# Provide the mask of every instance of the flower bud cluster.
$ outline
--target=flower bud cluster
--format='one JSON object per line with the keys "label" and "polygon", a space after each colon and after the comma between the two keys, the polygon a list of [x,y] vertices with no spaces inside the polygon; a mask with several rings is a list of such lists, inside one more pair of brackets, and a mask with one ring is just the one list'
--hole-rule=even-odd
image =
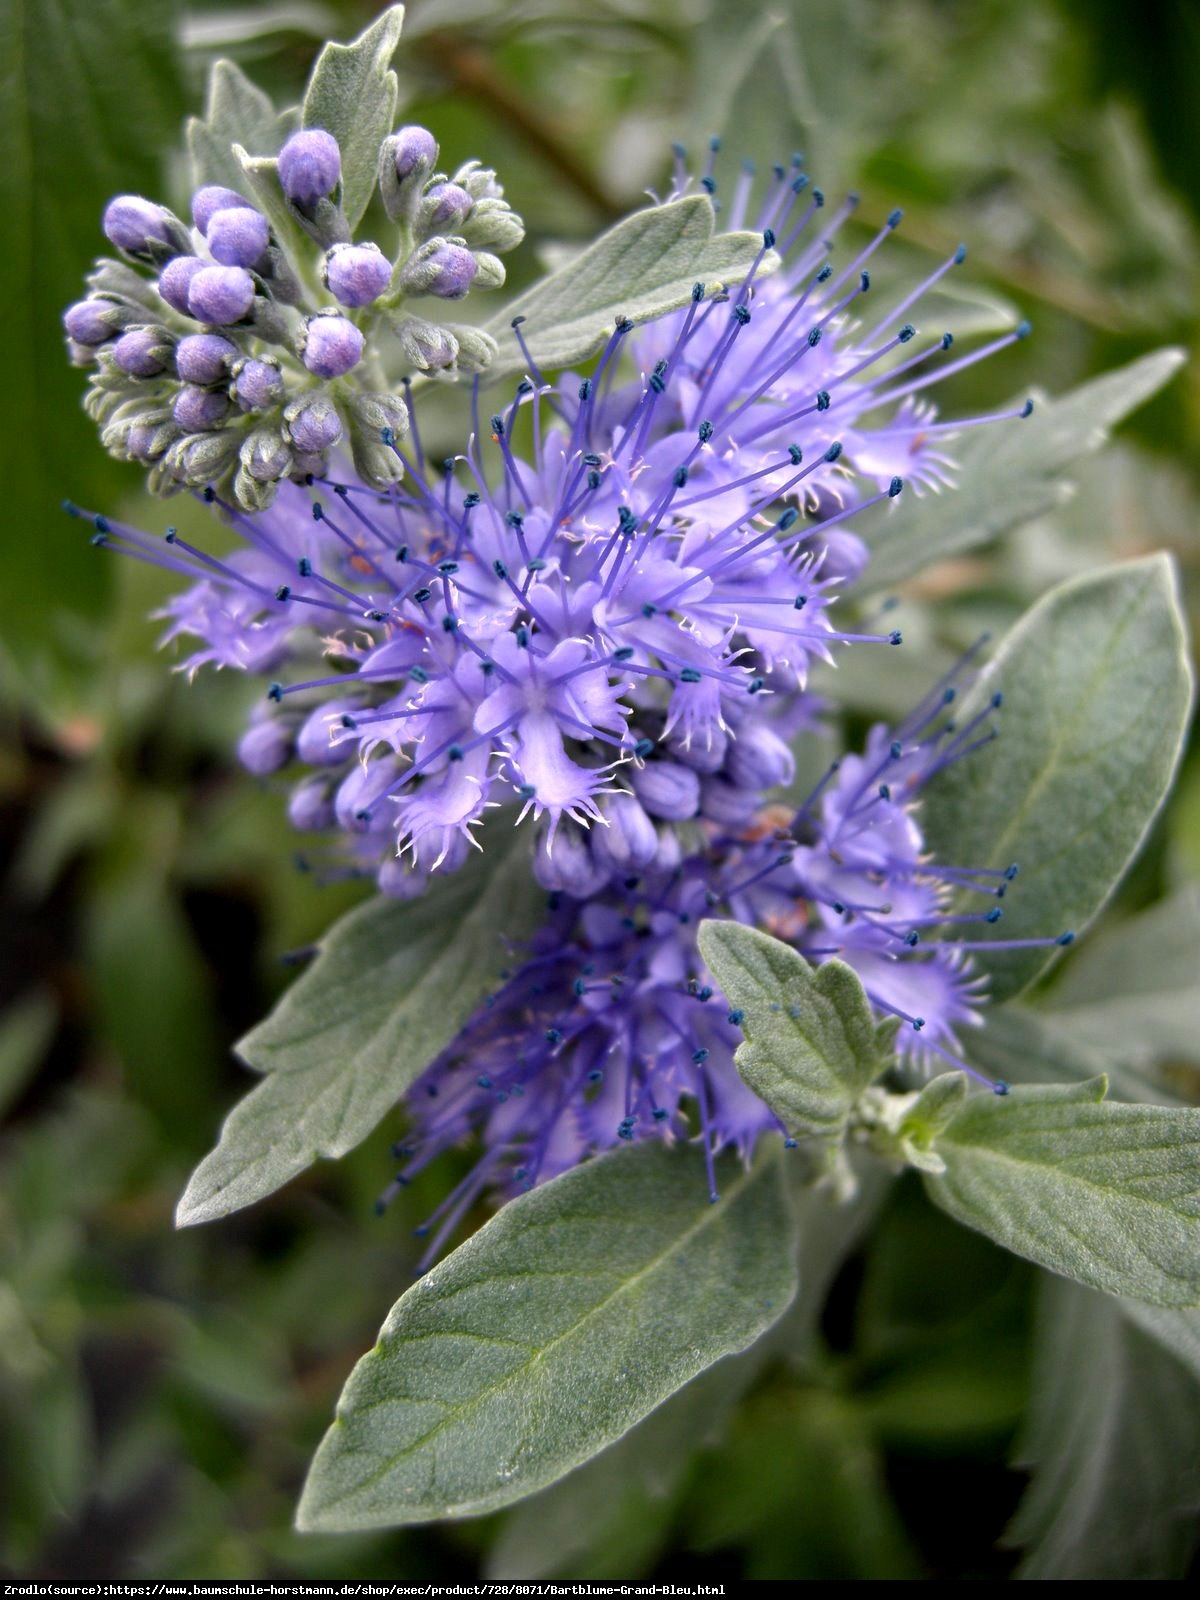
{"label": "flower bud cluster", "polygon": [[63,316],[70,358],[93,373],[86,404],[110,453],[145,465],[154,493],[215,486],[245,512],[268,508],[283,481],[326,472],[331,451],[347,446],[363,483],[383,489],[403,474],[399,457],[379,443],[384,428],[403,437],[409,420],[395,380],[409,373],[482,371],[496,351],[485,333],[412,313],[410,299],[455,301],[505,281],[498,254],[519,243],[524,231],[492,172],[471,161],[451,176],[437,171],[437,144],[427,129],[406,126],[381,143],[378,186],[384,214],[373,238],[354,240],[341,205],[341,153],[336,139],[320,127],[293,133],[274,162],[255,161],[247,169],[246,195],[220,185],[203,185],[192,194],[190,227],[165,207],[139,196],[117,196],[104,211],[103,230],[121,258],[98,261],[84,298]]}

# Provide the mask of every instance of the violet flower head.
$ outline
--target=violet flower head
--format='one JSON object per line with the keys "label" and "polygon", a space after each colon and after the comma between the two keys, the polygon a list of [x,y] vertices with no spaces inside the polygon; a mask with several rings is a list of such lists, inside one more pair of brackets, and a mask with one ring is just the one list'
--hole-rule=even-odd
{"label": "violet flower head", "polygon": [[[961,1057],[957,1031],[976,1022],[980,990],[961,922],[996,922],[1011,877],[1003,864],[937,868],[928,860],[914,806],[923,782],[992,731],[948,721],[953,684],[831,770],[802,807],[773,808],[770,794],[794,778],[793,738],[821,717],[809,674],[846,647],[899,648],[899,629],[838,618],[839,603],[869,558],[850,521],[915,485],[939,486],[952,471],[951,439],[965,428],[1016,421],[1029,410],[939,421],[927,393],[938,380],[1022,337],[1022,328],[950,362],[948,337],[922,338],[909,318],[962,251],[870,320],[861,316],[871,260],[900,222],[896,213],[839,269],[830,257],[852,201],[827,214],[821,194],[779,168],[757,216],[762,246],[743,284],[727,292],[696,284],[688,305],[639,327],[619,317],[589,374],[546,379],[513,321],[527,376],[484,425],[475,388],[473,429],[460,453],[438,465],[426,457],[413,396],[357,395],[349,414],[397,468],[385,489],[324,465],[340,436],[344,406],[319,390],[285,400],[279,427],[261,425],[242,446],[244,471],[272,478],[280,452],[303,465],[256,514],[209,486],[203,494],[244,542],[231,557],[99,519],[98,543],[175,571],[188,584],[165,607],[166,640],[198,640],[181,664],[251,670],[272,680],[239,753],[256,776],[290,775],[292,825],[327,837],[328,871],[372,872],[384,893],[410,899],[487,842],[489,811],[532,829],[532,871],[550,897],[547,923],[493,999],[414,1091],[413,1170],[471,1132],[482,1136],[483,1158],[437,1219],[438,1240],[483,1188],[509,1193],[622,1140],[699,1135],[707,1151],[742,1150],[777,1124],[732,1068],[738,1020],[698,957],[696,927],[710,913],[770,928],[817,964],[836,955],[856,968],[876,1009],[901,1023],[900,1057],[918,1068]],[[329,286],[347,308],[308,317],[301,354],[321,379],[344,379],[370,351],[352,313],[370,246],[338,246],[326,258]],[[398,280],[410,292],[446,293],[438,274],[477,262],[468,248],[433,236],[412,253]],[[233,360],[233,394],[253,410],[263,363]],[[984,910],[950,915],[949,894],[977,889]],[[750,183],[742,176],[731,207],[735,224],[747,215]],[[463,191],[484,194],[489,177],[462,168]]]}

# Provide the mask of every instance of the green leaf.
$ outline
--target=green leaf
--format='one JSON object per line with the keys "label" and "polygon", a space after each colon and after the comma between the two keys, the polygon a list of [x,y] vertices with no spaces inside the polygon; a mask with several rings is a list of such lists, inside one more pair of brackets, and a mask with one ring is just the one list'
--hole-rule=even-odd
{"label": "green leaf", "polygon": [[769,1105],[793,1137],[807,1135],[837,1140],[859,1095],[883,1069],[873,1014],[857,975],[846,964],[833,959],[814,970],[791,946],[737,922],[705,921],[699,928],[701,954],[732,1006],[744,1013],[741,1024],[746,1036],[735,1055],[735,1064],[746,1083]]}
{"label": "green leaf", "polygon": [[[964,727],[997,690],[1005,696],[997,739],[946,769],[928,789],[924,811],[926,838],[938,859],[976,866],[1021,866],[996,935],[1005,939],[1045,936],[1083,928],[1099,910],[1137,851],[1173,779],[1191,704],[1191,675],[1171,560],[1160,554],[1068,581],[1051,591],[1016,624],[963,702],[958,717]],[[1057,953],[1053,948],[998,952],[980,957],[994,1000],[1004,999],[1030,984]]]}
{"label": "green leaf", "polygon": [[100,614],[109,594],[110,569],[60,515],[64,494],[101,510],[139,475],[108,460],[81,408],[85,376],[68,365],[58,334],[62,310],[84,294],[83,274],[105,242],[99,223],[106,200],[117,191],[156,192],[185,101],[176,48],[177,6],[170,0],[60,0],[51,13],[33,0],[13,0],[0,11],[0,213],[4,218],[4,248],[0,255],[0,302],[10,310],[5,339],[5,389],[19,420],[19,445],[5,452],[5,517],[26,534],[0,540],[0,590],[7,598],[3,641],[37,692],[42,661],[80,660],[79,634],[70,614]]}
{"label": "green leaf", "polygon": [[1194,1379],[1200,1382],[1200,1311],[1193,1308],[1174,1309],[1151,1305],[1135,1300],[1121,1301],[1121,1309],[1143,1332],[1148,1334],[1189,1369]]}
{"label": "green leaf", "polygon": [[315,1457],[297,1517],[305,1531],[346,1530],[481,1513],[511,1503],[551,1483],[593,1456],[720,1357],[745,1348],[782,1315],[796,1290],[793,1227],[777,1158],[747,1171],[733,1158],[719,1163],[723,1200],[710,1206],[702,1153],[653,1143],[610,1153],[516,1199],[402,1297],[389,1316],[374,1350],[358,1363],[339,1402],[338,1415]]}
{"label": "green leaf", "polygon": [[190,117],[187,126],[187,142],[191,159],[193,188],[216,184],[239,190],[243,182],[242,166],[232,148],[237,143],[256,156],[274,156],[297,123],[297,113],[293,110],[277,113],[270,97],[250,80],[233,61],[217,60],[210,70],[204,118]]}
{"label": "green leaf", "polygon": [[1200,1108],[1162,1108],[1104,1101],[1105,1078],[1078,1085],[1017,1088],[1004,1097],[981,1095],[971,1099],[940,1137],[935,1148],[947,1166],[944,1175],[923,1177],[929,1197],[957,1220],[1043,1267],[1098,1289],[1171,1307],[1200,1304]]}
{"label": "green leaf", "polygon": [[338,1158],[359,1144],[468,1019],[494,981],[508,940],[519,939],[536,925],[544,899],[531,877],[522,842],[512,841],[506,851],[498,839],[476,863],[436,885],[417,903],[374,898],[335,924],[322,941],[314,965],[289,989],[272,1014],[238,1044],[239,1055],[265,1079],[229,1115],[216,1148],[197,1168],[177,1209],[180,1227],[223,1216],[268,1195],[320,1157]]}
{"label": "green leaf", "polygon": [[1183,1577],[1196,1536],[1195,1512],[1200,1501],[1194,1468],[1200,1453],[1200,1393],[1192,1375],[1129,1322],[1125,1306],[1061,1281],[1046,1280],[1043,1289],[1031,1411],[1016,1454],[1020,1464],[1034,1466],[1033,1478],[1008,1532],[1008,1541],[1027,1548],[1017,1576],[1026,1579],[1163,1579]]}
{"label": "green leaf", "polygon": [[736,1550],[745,1579],[753,1580],[859,1579],[890,1580],[919,1578],[921,1568],[890,1495],[881,1454],[856,1398],[816,1388],[790,1389],[778,1386],[752,1398],[735,1420],[730,1441],[700,1477],[685,1518],[687,1545],[704,1552]]}
{"label": "green leaf", "polygon": [[745,1352],[725,1358],[693,1380],[603,1453],[511,1511],[490,1556],[485,1575],[490,1578],[550,1578],[602,1580],[612,1574],[613,1550],[621,1551],[621,1573],[633,1579],[649,1571],[668,1544],[672,1521],[698,1451],[721,1439],[735,1406],[769,1364],[783,1359],[799,1367],[811,1362],[827,1291],[842,1264],[869,1229],[893,1181],[881,1162],[861,1162],[857,1194],[849,1203],[833,1204],[827,1192],[790,1184],[799,1240],[798,1261],[800,1293],[780,1320]]}
{"label": "green leaf", "polygon": [[1055,1020],[1054,1013],[1013,1002],[985,1010],[983,1026],[964,1036],[967,1055],[972,1062],[994,1076],[1018,1083],[1060,1084],[1067,1081],[1082,1082],[1106,1073],[1114,1098],[1134,1102],[1171,1105],[1181,1103],[1181,1097],[1166,1083],[1075,1037]]}
{"label": "green leaf", "polygon": [[[521,295],[485,327],[501,351],[487,371],[492,379],[523,371],[527,363],[510,327],[514,316],[526,319],[521,330],[534,361],[545,370],[559,368],[587,358],[603,346],[620,315],[639,323],[689,303],[695,282],[704,282],[707,297],[720,287],[742,282],[762,247],[762,236],[752,232],[715,233],[715,214],[708,196],[697,195],[646,209],[618,223],[564,266]],[[778,265],[778,258],[770,251],[757,271],[764,275]]]}
{"label": "green leaf", "polygon": [[945,557],[978,546],[1060,503],[1068,492],[1059,475],[1076,459],[1095,453],[1106,442],[1113,427],[1165,385],[1181,367],[1185,352],[1167,347],[1052,400],[1038,395],[1032,418],[976,430],[947,446],[958,464],[955,492],[938,496],[903,496],[888,515],[859,530],[873,547],[868,579],[872,587],[889,587]]}
{"label": "green leaf", "polygon": [[390,65],[400,37],[405,7],[394,4],[349,45],[326,44],[316,62],[302,106],[302,127],[325,129],[337,139],[341,151],[342,173],[342,207],[352,234],[375,188],[380,144],[392,129],[398,94],[398,81]]}
{"label": "green leaf", "polygon": [[1086,1046],[1144,1068],[1165,1059],[1200,1060],[1200,891],[1190,885],[1147,911],[1105,930],[1069,962],[1047,1005],[1047,1013],[1056,1025]]}

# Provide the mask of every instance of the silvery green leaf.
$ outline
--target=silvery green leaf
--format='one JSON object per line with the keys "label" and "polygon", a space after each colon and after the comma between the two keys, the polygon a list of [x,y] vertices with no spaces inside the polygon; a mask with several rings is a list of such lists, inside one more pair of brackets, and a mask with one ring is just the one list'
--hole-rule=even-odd
{"label": "silvery green leaf", "polygon": [[239,170],[238,188],[250,191],[248,196],[267,217],[277,238],[296,259],[304,259],[305,245],[304,235],[280,185],[277,158],[253,156],[236,142],[232,148]]}
{"label": "silvery green leaf", "polygon": [[1045,1280],[1041,1288],[1031,1410],[1016,1451],[1018,1463],[1033,1468],[1032,1480],[1008,1530],[1007,1541],[1026,1548],[1017,1577],[1034,1580],[1182,1578],[1196,1540],[1195,1513],[1200,1502],[1196,1463],[1200,1455],[1200,1393],[1193,1375],[1130,1321],[1130,1307],[1062,1281]]}
{"label": "silvery green leaf", "polygon": [[620,1549],[623,1574],[635,1578],[651,1568],[669,1538],[671,1522],[697,1452],[719,1442],[737,1403],[768,1365],[780,1361],[805,1370],[818,1354],[820,1320],[831,1282],[873,1223],[893,1181],[880,1162],[862,1162],[857,1169],[858,1185],[854,1200],[836,1205],[826,1192],[789,1182],[798,1238],[799,1293],[783,1316],[747,1350],[722,1360],[696,1378],[622,1438],[568,1476],[517,1507],[507,1517],[488,1561],[488,1578],[565,1578],[601,1580],[612,1573],[613,1550]]}
{"label": "silvery green leaf", "polygon": [[[497,378],[524,370],[526,362],[510,326],[515,315],[526,319],[521,330],[534,361],[545,371],[562,367],[594,355],[612,333],[615,319],[622,315],[637,324],[689,303],[694,283],[702,281],[709,296],[721,286],[742,282],[763,245],[761,235],[749,232],[715,233],[715,216],[709,197],[699,194],[646,209],[617,224],[569,262],[520,296],[486,326],[501,351],[489,372]],[[774,269],[779,259],[770,251],[759,268],[760,275]]]}
{"label": "silvery green leaf", "polygon": [[1200,1304],[1200,1109],[1132,1105],[1105,1101],[1106,1079],[1075,1085],[1017,1087],[1004,1097],[981,1095],[971,1098],[936,1141],[936,1150],[945,1163],[945,1174],[924,1178],[928,1196],[957,1220],[1049,1270],[1103,1291],[1174,1307]]}
{"label": "silvery green leaf", "polygon": [[1167,1083],[1081,1041],[1058,1023],[1051,1011],[1014,1002],[985,1009],[983,1026],[963,1035],[965,1052],[971,1062],[994,1076],[1018,1083],[1034,1082],[1042,1084],[1085,1081],[1106,1073],[1114,1099],[1165,1105],[1182,1103]]}
{"label": "silvery green leaf", "polygon": [[973,430],[945,446],[959,465],[953,494],[901,497],[887,513],[857,527],[873,548],[869,576],[872,588],[889,587],[933,562],[984,543],[1059,503],[1067,491],[1059,476],[1075,459],[1095,453],[1106,441],[1112,428],[1162,387],[1177,372],[1184,359],[1183,351],[1165,348],[1054,399],[1038,396],[1031,418]]}
{"label": "silvery green leaf", "polygon": [[320,1157],[337,1158],[357,1146],[472,1014],[504,961],[506,939],[519,938],[536,924],[544,899],[532,881],[522,843],[514,840],[506,851],[499,836],[482,858],[433,887],[416,903],[374,898],[336,923],[322,941],[314,963],[287,992],[271,1014],[238,1044],[238,1053],[263,1079],[226,1119],[218,1145],[197,1168],[178,1207],[177,1223],[185,1226],[225,1215],[268,1195]]}
{"label": "silvery green leaf", "polygon": [[647,1143],[596,1158],[513,1200],[461,1247],[411,1288],[394,1307],[374,1348],[354,1369],[310,1472],[296,1520],[305,1531],[347,1530],[474,1514],[501,1507],[545,1487],[602,1450],[712,1363],[749,1345],[785,1311],[796,1289],[794,1228],[777,1157],[746,1170],[735,1158],[719,1163],[722,1200],[710,1205],[702,1152]]}
{"label": "silvery green leaf", "polygon": [[1190,885],[1146,911],[1103,931],[1069,962],[1047,1005],[1048,1017],[1082,1044],[1142,1067],[1164,1059],[1200,1060],[1200,891]]}
{"label": "silvery green leaf", "polygon": [[699,928],[699,947],[704,960],[734,1009],[741,1010],[745,1039],[735,1053],[735,1064],[746,1083],[770,1106],[791,1135],[839,1140],[858,1095],[881,1073],[884,1064],[872,1011],[857,975],[844,963],[832,959],[814,970],[791,946],[735,921],[705,921]]}
{"label": "silvery green leaf", "polygon": [[[1140,846],[1173,778],[1189,716],[1191,672],[1172,562],[1165,554],[1102,569],[1058,586],[1019,619],[956,712],[962,726],[998,691],[1005,697],[995,740],[944,770],[927,790],[924,810],[925,836],[938,859],[994,868],[1017,862],[1021,873],[1007,897],[997,939],[1030,938],[1081,930],[1101,908]],[[1053,948],[999,951],[981,957],[993,1000],[1004,999],[1030,984],[1057,953]]]}
{"label": "silvery green leaf", "polygon": [[302,108],[302,127],[324,129],[338,139],[342,165],[342,206],[351,235],[368,204],[375,187],[380,144],[392,129],[398,93],[397,75],[389,69],[403,26],[404,6],[394,4],[349,45],[326,44],[314,67]]}
{"label": "silvery green leaf", "polygon": [[1121,1304],[1122,1312],[1142,1330],[1170,1352],[1189,1369],[1194,1379],[1200,1382],[1200,1310],[1193,1308],[1168,1308],[1134,1300],[1123,1300]]}
{"label": "silvery green leaf", "polygon": [[740,1353],[725,1358],[689,1382],[629,1432],[580,1467],[511,1511],[487,1559],[487,1578],[528,1580],[542,1578],[601,1581],[612,1575],[613,1550],[620,1550],[622,1574],[628,1578],[644,1574],[664,1548],[696,1453],[720,1437],[738,1403],[772,1356],[765,1336]]}
{"label": "silvery green leaf", "polygon": [[243,146],[257,156],[274,156],[297,123],[297,113],[293,110],[277,113],[270,97],[250,80],[233,61],[217,60],[210,70],[204,118],[190,117],[187,126],[187,140],[191,163],[193,188],[216,184],[238,190],[243,182],[242,166],[232,150],[235,143]]}

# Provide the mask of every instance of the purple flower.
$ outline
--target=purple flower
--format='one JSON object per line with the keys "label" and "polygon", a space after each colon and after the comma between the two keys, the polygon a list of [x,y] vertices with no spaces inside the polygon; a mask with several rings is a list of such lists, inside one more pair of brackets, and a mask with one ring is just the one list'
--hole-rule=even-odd
{"label": "purple flower", "polygon": [[432,134],[426,128],[416,125],[410,125],[400,128],[393,137],[393,158],[397,177],[402,180],[408,177],[420,163],[431,169],[437,157],[437,144]]}
{"label": "purple flower", "polygon": [[267,248],[270,236],[267,220],[261,213],[245,205],[216,210],[210,217],[205,231],[210,251],[217,262],[227,266],[251,268],[257,264]]}
{"label": "purple flower", "polygon": [[185,383],[179,390],[175,397],[172,408],[172,415],[175,422],[187,432],[205,431],[219,427],[229,410],[228,396],[220,391]]}
{"label": "purple flower", "polygon": [[236,346],[222,336],[213,334],[187,335],[176,348],[176,369],[180,378],[189,384],[206,385],[218,383],[227,375],[231,362],[238,356]]}
{"label": "purple flower", "polygon": [[88,299],[71,306],[63,315],[63,325],[68,335],[79,344],[86,346],[97,346],[113,338],[119,327],[119,310],[113,303],[94,299]]}
{"label": "purple flower", "polygon": [[117,366],[127,375],[137,378],[150,378],[163,372],[171,362],[172,344],[161,329],[153,327],[133,328],[122,335],[114,344],[112,354]]}
{"label": "purple flower", "polygon": [[348,319],[332,313],[322,313],[310,318],[306,326],[302,358],[305,366],[318,377],[330,379],[342,376],[351,370],[361,358],[364,346],[363,334]]}
{"label": "purple flower", "polygon": [[205,266],[191,277],[188,289],[188,306],[190,313],[202,322],[218,325],[228,325],[239,321],[249,313],[255,298],[254,283],[248,272],[238,266]]}
{"label": "purple flower", "polygon": [[478,272],[476,258],[468,249],[439,238],[431,240],[411,256],[400,274],[399,287],[404,294],[413,296],[430,295],[446,299],[460,299],[467,294]]}
{"label": "purple flower", "polygon": [[333,192],[341,178],[340,150],[336,139],[326,131],[319,129],[307,129],[293,134],[284,145],[278,159],[279,179],[285,195],[295,204],[309,206]]}
{"label": "purple flower", "polygon": [[386,291],[390,283],[392,271],[391,264],[377,245],[366,243],[358,245],[340,244],[333,246],[327,256],[324,268],[324,281],[329,290],[341,304],[351,307],[361,307],[370,304]]}
{"label": "purple flower", "polygon": [[107,204],[103,218],[103,230],[108,239],[119,248],[133,254],[143,254],[152,243],[164,243],[168,241],[170,216],[163,207],[140,196],[124,195],[115,198]]}
{"label": "purple flower", "polygon": [[204,186],[192,194],[191,209],[195,227],[203,234],[207,235],[210,220],[220,210],[250,207],[250,202],[237,192],[222,186]]}
{"label": "purple flower", "polygon": [[175,310],[184,315],[190,315],[189,296],[190,286],[196,275],[212,264],[198,257],[183,255],[175,257],[163,268],[157,283],[158,292],[164,301]]}
{"label": "purple flower", "polygon": [[273,361],[250,358],[237,365],[234,370],[234,381],[230,389],[231,396],[244,411],[265,409],[273,405],[281,398],[283,391],[283,381],[279,366]]}

